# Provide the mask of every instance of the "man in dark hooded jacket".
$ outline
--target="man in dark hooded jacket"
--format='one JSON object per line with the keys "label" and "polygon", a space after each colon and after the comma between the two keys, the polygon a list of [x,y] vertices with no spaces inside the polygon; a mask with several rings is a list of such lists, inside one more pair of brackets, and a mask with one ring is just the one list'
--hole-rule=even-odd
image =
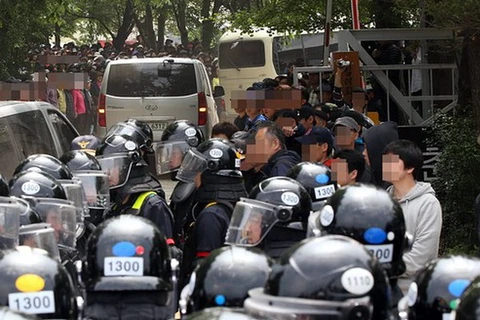
{"label": "man in dark hooded jacket", "polygon": [[247,159],[254,167],[245,178],[245,185],[248,192],[260,182],[268,178],[278,176],[286,176],[292,167],[301,161],[299,155],[295,152],[286,149],[285,140],[285,136],[281,128],[274,123],[270,122],[265,122],[260,124],[255,134],[255,144],[247,147]]}

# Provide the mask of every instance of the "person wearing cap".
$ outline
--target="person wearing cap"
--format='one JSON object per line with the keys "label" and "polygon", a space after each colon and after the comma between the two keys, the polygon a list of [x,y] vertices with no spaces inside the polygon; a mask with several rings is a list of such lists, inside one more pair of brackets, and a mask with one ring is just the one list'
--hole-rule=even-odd
{"label": "person wearing cap", "polygon": [[301,137],[295,138],[302,146],[302,161],[307,161],[320,163],[329,167],[331,166],[331,158],[333,147],[333,137],[331,133],[328,129],[321,127],[313,127],[310,133]]}
{"label": "person wearing cap", "polygon": [[79,136],[72,140],[70,150],[80,150],[88,153],[93,156],[97,155],[96,154],[96,150],[100,143],[100,139],[93,135],[81,135],[83,136]]}
{"label": "person wearing cap", "polygon": [[332,129],[335,136],[335,144],[338,150],[349,149],[354,150],[355,146],[355,142],[359,135],[359,127],[356,121],[350,117],[347,116],[343,117],[337,118]]}
{"label": "person wearing cap", "polygon": [[[358,123],[351,117],[345,116],[346,117],[341,117],[336,120],[333,127],[333,131],[335,136],[335,142],[337,150],[355,150],[355,143],[359,136],[360,127]],[[365,169],[363,173],[357,181],[363,183],[374,183],[375,181],[369,165],[365,163]]]}

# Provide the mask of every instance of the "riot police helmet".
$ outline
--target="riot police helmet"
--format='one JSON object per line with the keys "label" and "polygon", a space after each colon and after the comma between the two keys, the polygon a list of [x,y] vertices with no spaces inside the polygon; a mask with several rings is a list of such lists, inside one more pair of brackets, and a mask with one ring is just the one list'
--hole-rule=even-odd
{"label": "riot police helmet", "polygon": [[331,170],[326,165],[310,162],[302,162],[292,167],[287,176],[299,182],[308,192],[312,200],[312,210],[316,211],[321,209],[328,198],[334,194],[337,189],[337,183],[332,180]]}
{"label": "riot police helmet", "polygon": [[407,234],[405,220],[400,205],[384,190],[372,185],[354,184],[340,189],[327,200],[316,221],[316,225],[321,235],[344,235],[352,238],[365,245],[368,250],[381,262],[391,279],[397,278],[406,271],[406,267],[402,257],[404,252],[408,250],[411,243],[411,237]]}
{"label": "riot police helmet", "polygon": [[176,176],[177,179],[184,182],[193,182],[197,174],[207,172],[213,175],[237,178],[241,178],[242,174],[240,170],[240,159],[238,156],[234,146],[229,142],[218,138],[213,138],[202,143],[195,149],[190,149],[185,156]]}
{"label": "riot police helmet", "polygon": [[187,120],[178,120],[167,126],[167,127],[163,132],[160,143],[157,146],[156,152],[158,159],[157,163],[160,167],[157,174],[161,174],[176,171],[180,167],[187,152],[192,148],[198,147],[205,139],[202,131],[193,123]]}
{"label": "riot police helmet", "polygon": [[251,190],[248,198],[242,198],[236,203],[227,233],[226,239],[226,243],[247,246],[257,246],[261,242],[274,226],[287,227],[298,229],[306,230],[307,219],[311,212],[312,204],[310,196],[306,190],[299,182],[287,177],[272,177],[261,182]]}
{"label": "riot police helmet", "polygon": [[250,315],[264,319],[365,319],[380,320],[389,319],[389,313],[391,289],[385,272],[380,264],[361,244],[352,239],[342,236],[328,236],[306,239],[293,246],[280,257],[278,264],[273,267],[268,280],[264,288],[252,289],[249,293],[250,297],[245,302],[244,307]]}
{"label": "riot police helmet", "polygon": [[32,167],[39,168],[42,172],[46,172],[56,179],[70,179],[73,177],[71,172],[69,168],[58,159],[50,155],[44,154],[35,154],[31,155],[22,161],[16,168],[14,172],[14,175],[27,170]]}
{"label": "riot police helmet", "polygon": [[248,291],[251,289],[264,286],[267,280],[274,261],[257,248],[246,248],[235,246],[227,246],[215,250],[207,257],[201,263],[192,274],[189,283],[182,291],[180,303],[180,307],[182,314],[187,314],[207,308],[218,307],[241,308],[245,299],[248,297]]}
{"label": "riot police helmet", "polygon": [[81,277],[87,292],[130,291],[158,291],[163,303],[166,303],[173,286],[171,260],[168,246],[165,237],[157,227],[150,221],[142,217],[131,215],[122,215],[108,219],[100,224],[92,233],[87,244],[86,260],[83,265]]}
{"label": "riot police helmet", "polygon": [[21,246],[13,250],[0,251],[0,280],[2,284],[0,287],[0,306],[7,306],[11,309],[38,315],[44,319],[77,319],[78,315],[78,307],[74,292],[72,281],[66,270],[59,261],[51,257],[43,250],[25,246]]}
{"label": "riot police helmet", "polygon": [[480,276],[480,259],[472,257],[462,256],[447,256],[435,260],[426,265],[417,275],[414,282],[411,283],[407,293],[408,311],[408,318],[412,320],[430,319],[432,320],[450,318],[450,313],[456,310],[461,296],[465,290],[476,277]]}

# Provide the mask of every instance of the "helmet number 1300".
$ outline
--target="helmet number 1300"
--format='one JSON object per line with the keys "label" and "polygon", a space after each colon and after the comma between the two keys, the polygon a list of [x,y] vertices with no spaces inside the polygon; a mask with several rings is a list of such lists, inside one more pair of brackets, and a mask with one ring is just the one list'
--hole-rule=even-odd
{"label": "helmet number 1300", "polygon": [[143,262],[143,258],[139,257],[106,257],[104,260],[104,272],[105,276],[143,276],[144,267]]}

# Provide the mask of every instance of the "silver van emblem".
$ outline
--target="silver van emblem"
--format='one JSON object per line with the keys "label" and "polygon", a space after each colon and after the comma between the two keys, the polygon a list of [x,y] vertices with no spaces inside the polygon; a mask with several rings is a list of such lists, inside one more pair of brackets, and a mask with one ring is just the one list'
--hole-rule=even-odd
{"label": "silver van emblem", "polygon": [[158,110],[158,106],[156,105],[147,105],[146,104],[145,109],[149,111],[154,111]]}

